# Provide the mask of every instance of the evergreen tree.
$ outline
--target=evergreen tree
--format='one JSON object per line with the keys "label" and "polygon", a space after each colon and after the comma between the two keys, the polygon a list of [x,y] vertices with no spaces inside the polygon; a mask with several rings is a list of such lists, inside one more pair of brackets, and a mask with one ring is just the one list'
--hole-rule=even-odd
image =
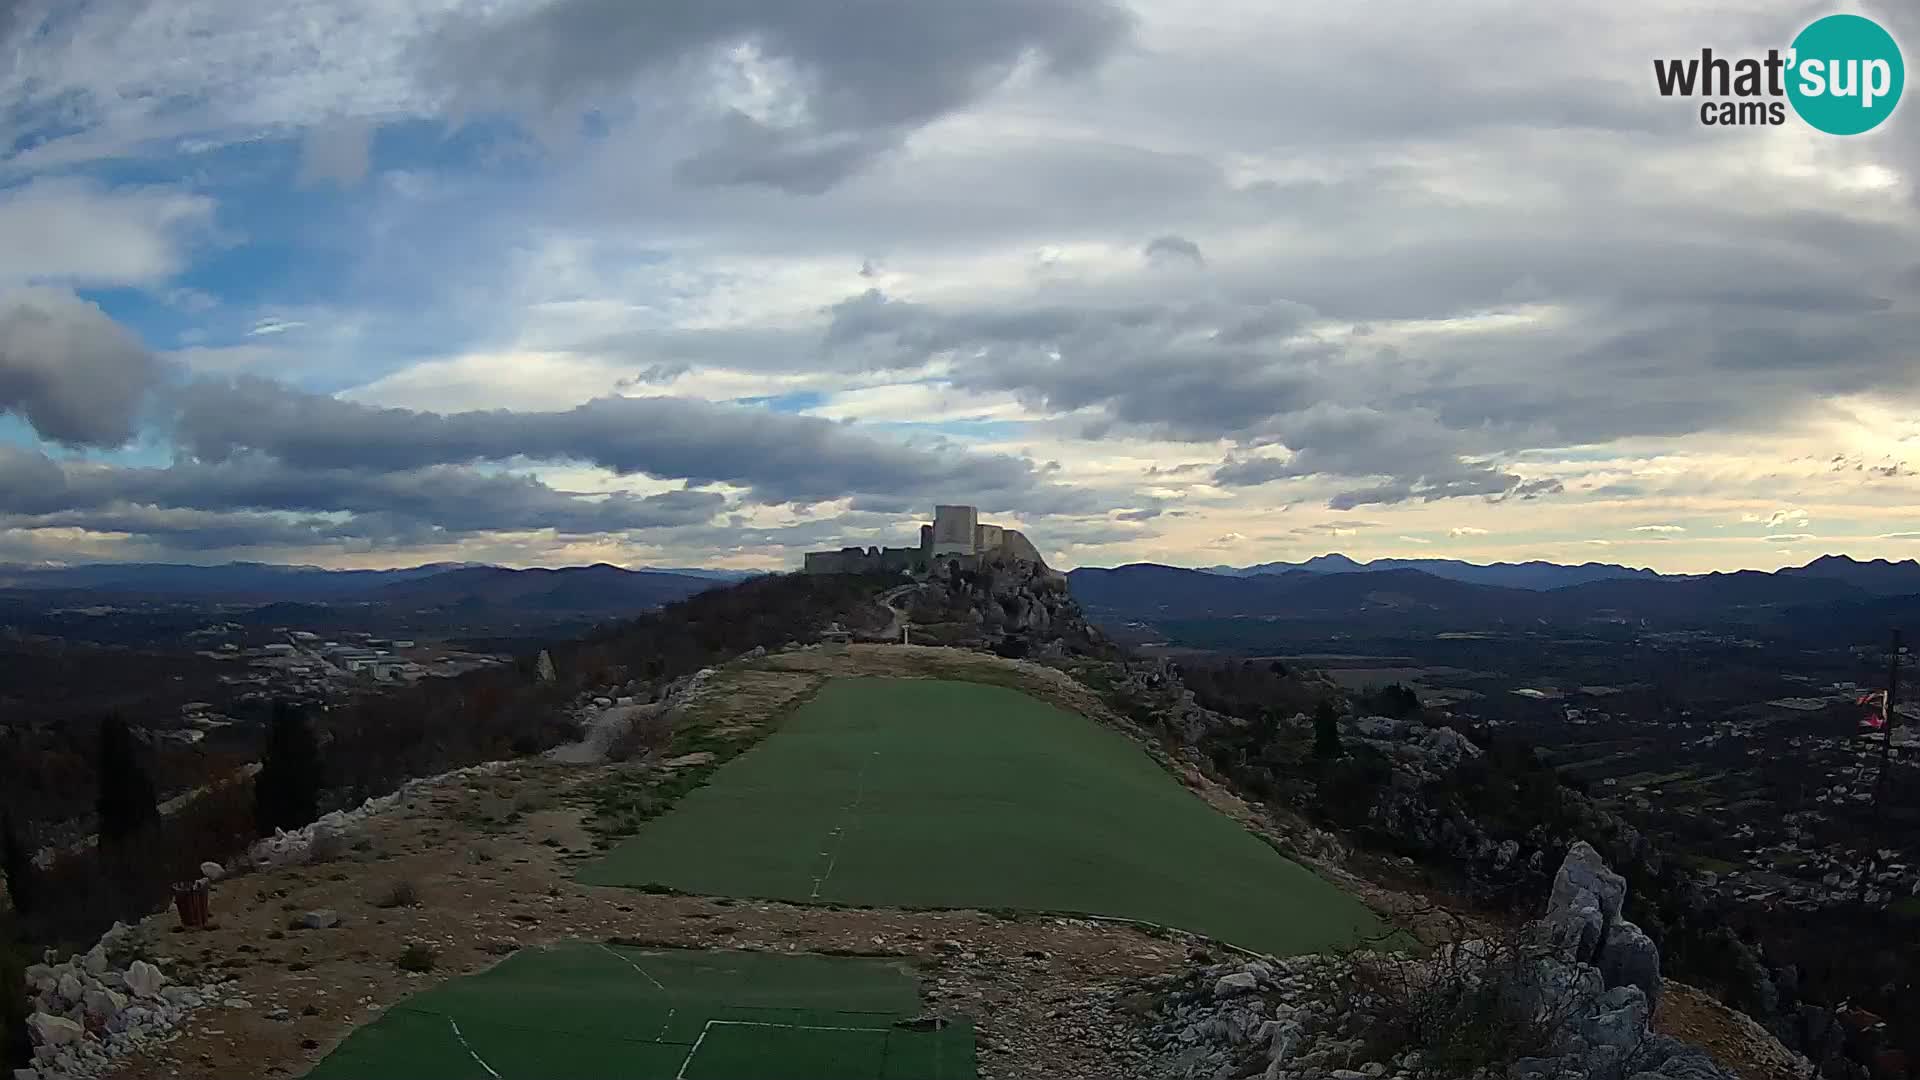
{"label": "evergreen tree", "polygon": [[11,815],[0,814],[0,867],[3,871],[9,897],[14,911],[23,916],[31,914],[35,903],[35,868],[32,862],[32,853],[15,826]]}
{"label": "evergreen tree", "polygon": [[19,933],[14,916],[10,912],[0,911],[0,1067],[10,1070],[26,1068],[32,1064],[32,1045],[27,1022],[30,1010],[25,973],[27,965],[26,946]]}
{"label": "evergreen tree", "polygon": [[1315,732],[1314,753],[1316,757],[1329,759],[1341,757],[1343,751],[1338,730],[1338,711],[1331,700],[1322,700],[1316,707],[1314,715],[1314,728]]}
{"label": "evergreen tree", "polygon": [[100,838],[103,845],[120,844],[148,825],[158,821],[157,796],[153,781],[140,761],[137,744],[131,730],[122,718],[114,714],[102,722],[97,775],[98,785],[97,806]]}
{"label": "evergreen tree", "polygon": [[267,746],[254,787],[256,827],[261,835],[270,835],[276,828],[293,830],[317,819],[321,782],[321,760],[318,742],[305,710],[289,702],[277,702],[274,707]]}
{"label": "evergreen tree", "polygon": [[1383,714],[1395,719],[1404,719],[1417,713],[1420,707],[1417,693],[1396,682],[1384,688],[1379,695],[1379,707]]}

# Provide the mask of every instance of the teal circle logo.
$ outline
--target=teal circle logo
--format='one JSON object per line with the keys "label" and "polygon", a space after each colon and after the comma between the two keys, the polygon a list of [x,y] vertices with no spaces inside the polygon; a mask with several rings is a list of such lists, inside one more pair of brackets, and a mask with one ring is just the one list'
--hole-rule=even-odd
{"label": "teal circle logo", "polygon": [[1904,87],[1904,63],[1894,38],[1873,20],[1853,14],[1837,14],[1818,19],[1802,30],[1792,43],[1788,96],[1796,112],[1812,127],[1832,135],[1855,135],[1877,128],[1895,109]]}

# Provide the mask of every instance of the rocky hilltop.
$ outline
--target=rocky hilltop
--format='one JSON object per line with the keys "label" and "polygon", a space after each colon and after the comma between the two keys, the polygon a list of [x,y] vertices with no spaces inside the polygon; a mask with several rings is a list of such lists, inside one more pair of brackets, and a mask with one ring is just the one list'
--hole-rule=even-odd
{"label": "rocky hilltop", "polygon": [[974,569],[953,564],[897,592],[892,604],[917,626],[947,644],[996,647],[1006,655],[1052,657],[1108,657],[1120,654],[1088,619],[1072,594],[1065,576],[1049,569],[1039,558],[1024,558],[1006,551],[982,557]]}
{"label": "rocky hilltop", "polygon": [[[769,580],[703,595],[675,619],[645,621],[530,664],[527,678],[561,696],[577,750],[469,767],[406,786],[228,860],[212,897],[221,925],[185,956],[166,915],[32,972],[38,1076],[104,1075],[128,1057],[127,1077],[192,1074],[234,1036],[296,1073],[365,1016],[433,979],[477,969],[516,947],[674,926],[664,941],[697,945],[720,917],[741,947],[895,950],[935,966],[937,1001],[982,1017],[981,1044],[994,1077],[1252,1077],[1335,1080],[1456,1076],[1485,1080],[1718,1080],[1732,1063],[1747,1080],[1784,1080],[1812,1070],[1734,1014],[1705,1015],[1698,983],[1792,1034],[1780,994],[1757,954],[1726,934],[1645,839],[1566,789],[1531,755],[1425,712],[1386,717],[1355,708],[1314,674],[1248,666],[1211,672],[1129,657],[1090,624],[1061,577],[1032,560],[999,557],[933,577]],[[1009,684],[1120,729],[1197,794],[1273,845],[1362,898],[1401,929],[1366,952],[1277,962],[1179,932],[975,913],[835,911],[579,887],[569,869],[646,820],[767,731],[793,702],[833,675],[932,676]],[[1816,1056],[1829,1076],[1864,1076],[1859,1044],[1826,1045]],[[845,645],[848,631],[894,642],[902,623],[913,638],[967,648]],[[396,981],[394,965],[425,941],[440,965]],[[777,620],[754,597],[788,598]],[[1711,1040],[1720,1063],[1681,1036]]]}

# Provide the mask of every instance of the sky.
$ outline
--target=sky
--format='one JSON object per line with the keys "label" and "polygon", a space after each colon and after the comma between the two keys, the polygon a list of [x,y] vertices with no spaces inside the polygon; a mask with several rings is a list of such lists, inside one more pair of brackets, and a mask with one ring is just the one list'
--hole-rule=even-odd
{"label": "sky", "polygon": [[438,561],[790,569],[809,548],[913,543],[934,502],[974,503],[984,519],[1023,529],[1055,565],[1253,564],[1322,554],[1621,563],[1672,572],[1781,567],[1827,553],[1909,559],[1920,544],[1920,101],[1863,135],[1830,136],[1805,125],[1703,127],[1695,103],[1658,95],[1652,61],[1715,52],[1762,56],[1826,13],[1865,13],[1920,56],[1920,9],[1904,1],[1642,0],[1546,5],[1486,0],[1279,4],[1264,0],[661,0],[0,0],[0,563],[257,560],[368,568]]}

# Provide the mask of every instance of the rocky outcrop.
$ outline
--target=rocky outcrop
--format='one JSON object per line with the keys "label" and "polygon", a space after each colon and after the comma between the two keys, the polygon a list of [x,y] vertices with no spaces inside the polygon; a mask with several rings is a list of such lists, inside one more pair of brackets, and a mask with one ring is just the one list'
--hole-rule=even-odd
{"label": "rocky outcrop", "polygon": [[1608,868],[1596,850],[1583,840],[1572,845],[1556,876],[1544,924],[1573,961],[1595,965],[1609,988],[1630,985],[1642,990],[1650,1008],[1657,1008],[1661,990],[1658,948],[1649,936],[1622,914],[1626,893],[1626,880]]}
{"label": "rocky outcrop", "polygon": [[140,955],[148,948],[134,929],[118,923],[90,949],[60,962],[50,950],[43,963],[30,966],[24,973],[32,1011],[27,1026],[35,1048],[32,1064],[13,1073],[18,1080],[49,1080],[94,1076],[108,1071],[115,1059],[167,1040],[190,1012],[206,1002],[219,1000],[231,984],[196,987],[173,985],[159,966]]}
{"label": "rocky outcrop", "polygon": [[[1660,989],[1658,958],[1631,942],[1638,929],[1622,918],[1626,883],[1587,845],[1578,845],[1560,865],[1547,915],[1513,939],[1469,939],[1420,957],[1381,953],[1231,961],[1202,967],[1158,984],[1145,1042],[1154,1050],[1161,1075],[1181,1077],[1263,1077],[1269,1080],[1411,1080],[1418,1076],[1457,1074],[1487,1080],[1733,1080],[1704,1049],[1652,1031],[1651,1020]],[[1465,1030],[1496,1034],[1484,1039],[1454,1039]]]}
{"label": "rocky outcrop", "polygon": [[1066,578],[1037,561],[1001,553],[981,557],[974,566],[948,565],[919,582],[896,605],[905,608],[916,627],[943,626],[954,628],[954,643],[996,645],[1015,640],[1028,654],[1041,657],[1102,656],[1115,652],[1102,633],[1090,623],[1069,590]]}

